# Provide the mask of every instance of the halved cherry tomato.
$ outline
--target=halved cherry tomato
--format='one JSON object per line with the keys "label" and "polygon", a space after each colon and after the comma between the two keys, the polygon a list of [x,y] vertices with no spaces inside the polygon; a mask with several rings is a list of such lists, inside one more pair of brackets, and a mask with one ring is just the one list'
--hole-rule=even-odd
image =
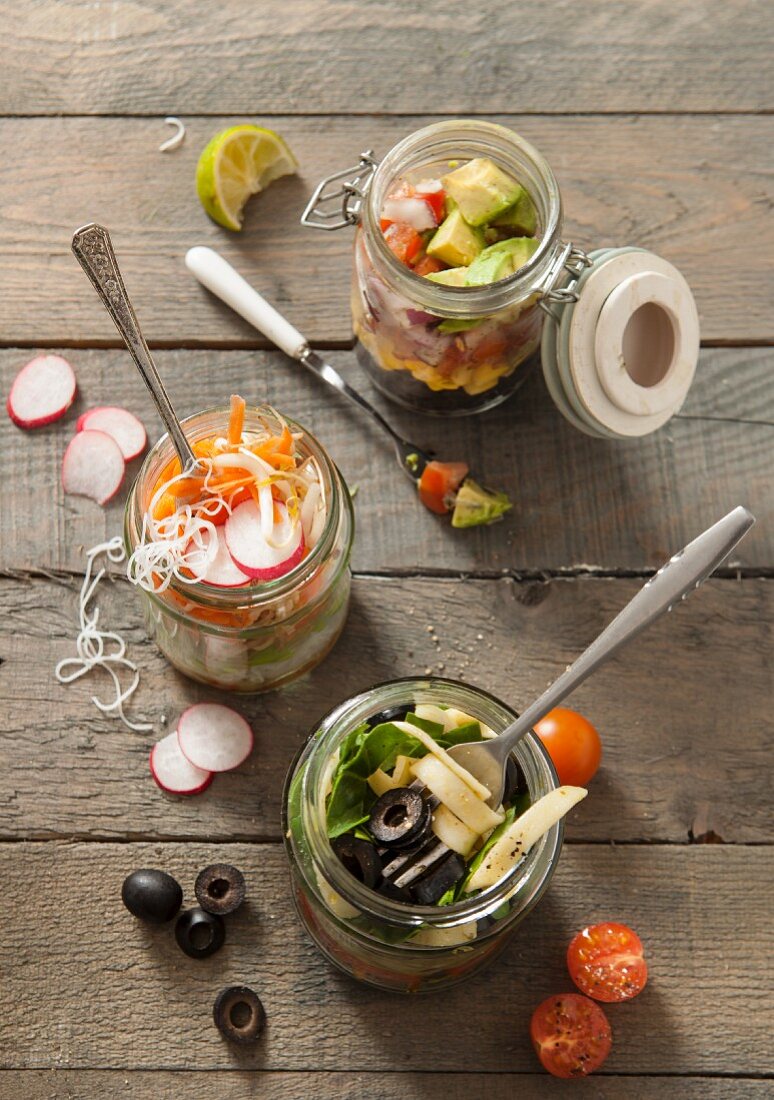
{"label": "halved cherry tomato", "polygon": [[416,275],[424,276],[444,270],[446,265],[435,258],[425,255],[414,265],[414,271]]}
{"label": "halved cherry tomato", "polygon": [[594,776],[600,764],[602,753],[601,741],[597,730],[582,716],[571,709],[559,707],[552,710],[534,726],[534,730],[549,753],[561,783],[570,785],[583,786]]}
{"label": "halved cherry tomato", "polygon": [[423,239],[415,229],[408,225],[400,223],[392,223],[384,232],[385,241],[400,262],[409,265],[411,261],[421,250],[423,246]]}
{"label": "halved cherry tomato", "polygon": [[435,219],[436,225],[440,224],[445,219],[445,206],[446,196],[443,190],[427,193],[422,192],[417,194],[428,204]]}
{"label": "halved cherry tomato", "polygon": [[467,464],[461,462],[445,463],[431,461],[426,466],[419,480],[418,488],[421,501],[428,509],[437,514],[447,514],[453,506],[453,496],[457,489],[469,472]]}
{"label": "halved cherry tomato", "polygon": [[608,1056],[612,1045],[612,1035],[610,1025],[602,1009],[589,998],[573,993],[550,996],[536,1008],[531,1019],[530,1034],[537,1055],[544,1068],[554,1076],[567,1079],[586,1076],[599,1068]]}
{"label": "halved cherry tomato", "polygon": [[641,992],[647,981],[647,965],[643,957],[643,945],[638,935],[626,925],[612,922],[605,922],[585,928],[574,937],[569,946],[567,954],[568,969],[575,984],[585,995],[607,1003],[629,1000]]}

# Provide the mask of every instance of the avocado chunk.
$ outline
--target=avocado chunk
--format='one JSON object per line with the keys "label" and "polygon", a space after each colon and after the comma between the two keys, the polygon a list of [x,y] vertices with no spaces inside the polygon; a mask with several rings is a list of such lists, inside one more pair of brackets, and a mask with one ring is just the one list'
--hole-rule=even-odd
{"label": "avocado chunk", "polygon": [[512,275],[524,265],[539,247],[539,241],[529,237],[507,238],[485,248],[469,266],[466,275],[466,286],[479,286],[493,283]]}
{"label": "avocado chunk", "polygon": [[424,277],[429,280],[442,285],[458,287],[464,286],[467,273],[467,267],[455,267],[449,269],[429,274]]}
{"label": "avocado chunk", "polygon": [[521,236],[529,237],[535,234],[537,227],[537,211],[533,202],[526,190],[521,186],[519,196],[514,204],[494,219],[492,224],[496,227],[510,229],[515,233]]}
{"label": "avocado chunk", "polygon": [[482,231],[474,228],[467,224],[458,208],[449,214],[441,224],[427,245],[426,253],[452,266],[468,266],[483,249],[485,243]]}
{"label": "avocado chunk", "polygon": [[499,519],[513,506],[505,492],[484,489],[468,476],[458,491],[451,522],[454,528],[463,528],[489,524]]}
{"label": "avocado chunk", "polygon": [[519,183],[500,169],[493,161],[487,158],[475,158],[441,179],[447,193],[457,205],[467,223],[472,226],[481,226],[491,221],[510,207],[517,201],[523,189]]}

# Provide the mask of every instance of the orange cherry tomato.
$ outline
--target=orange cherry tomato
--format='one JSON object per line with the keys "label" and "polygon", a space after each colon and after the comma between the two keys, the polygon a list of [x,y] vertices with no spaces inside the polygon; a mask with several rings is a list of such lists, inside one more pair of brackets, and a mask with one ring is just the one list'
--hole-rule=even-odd
{"label": "orange cherry tomato", "polygon": [[437,514],[447,514],[454,505],[454,493],[470,471],[468,465],[462,462],[444,463],[432,461],[426,465],[418,484],[419,495],[422,502],[428,509]]}
{"label": "orange cherry tomato", "polygon": [[530,1035],[537,1055],[544,1068],[554,1076],[567,1079],[583,1077],[599,1069],[606,1059],[612,1046],[612,1035],[610,1025],[602,1009],[593,1000],[575,993],[550,996],[536,1008],[531,1018]]}
{"label": "orange cherry tomato", "polygon": [[584,929],[573,938],[567,951],[567,964],[572,979],[581,992],[597,1000],[610,1003],[628,1000],[640,993],[646,984],[648,974],[647,965],[643,957],[643,945],[638,935],[628,926],[613,922],[604,922]]}
{"label": "orange cherry tomato", "polygon": [[583,716],[568,708],[558,707],[549,712],[533,729],[549,753],[561,783],[570,785],[583,786],[595,775],[601,761],[602,747],[598,731]]}

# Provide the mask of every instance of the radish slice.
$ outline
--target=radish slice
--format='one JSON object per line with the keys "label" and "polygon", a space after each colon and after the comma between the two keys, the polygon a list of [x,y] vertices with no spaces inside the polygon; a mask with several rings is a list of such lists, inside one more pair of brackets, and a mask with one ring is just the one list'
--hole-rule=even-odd
{"label": "radish slice", "polygon": [[253,751],[253,734],[249,725],[242,716],[230,708],[219,704],[203,703],[194,705],[183,712],[178,723],[177,736],[181,752],[195,767],[212,772],[229,771],[239,766]]}
{"label": "radish slice", "polygon": [[43,355],[33,359],[22,368],[13,382],[7,402],[7,411],[12,421],[20,427],[30,429],[44,426],[57,420],[65,414],[74,401],[77,385],[75,375],[69,363],[62,357],[55,355]]}
{"label": "radish slice", "polygon": [[153,746],[150,755],[150,769],[154,780],[161,789],[170,793],[185,795],[191,795],[201,793],[210,785],[214,776],[212,772],[193,766],[180,750],[177,731],[174,731]]}
{"label": "radish slice", "polygon": [[66,493],[88,497],[103,505],[113,497],[123,482],[125,467],[123,455],[118,445],[111,436],[102,431],[84,430],[75,435],[68,446],[62,461],[62,484]]}
{"label": "radish slice", "polygon": [[302,524],[292,522],[284,504],[276,504],[282,518],[274,526],[270,541],[266,538],[262,529],[261,512],[255,502],[251,500],[237,506],[225,523],[225,539],[230,555],[240,570],[252,578],[267,581],[281,577],[291,571],[303,559],[305,548]]}
{"label": "radish slice", "polygon": [[131,412],[119,407],[96,407],[85,412],[78,419],[75,431],[90,430],[100,430],[111,436],[119,446],[126,462],[135,458],[143,452],[147,444],[147,436],[143,424]]}
{"label": "radish slice", "polygon": [[[198,580],[222,588],[240,587],[250,582],[251,578],[238,568],[230,554],[221,528],[215,528],[216,551],[214,557],[208,561],[207,557],[211,536],[209,530],[205,529],[201,534],[201,548],[200,555],[195,554],[193,544],[189,543],[186,550],[187,566]],[[200,561],[197,565],[197,556],[200,556]]]}

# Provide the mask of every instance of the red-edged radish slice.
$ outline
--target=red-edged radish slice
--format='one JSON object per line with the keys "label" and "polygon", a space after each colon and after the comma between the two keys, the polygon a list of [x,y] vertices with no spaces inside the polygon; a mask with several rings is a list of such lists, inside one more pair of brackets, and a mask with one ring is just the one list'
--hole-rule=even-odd
{"label": "red-edged radish slice", "polygon": [[253,746],[253,734],[249,725],[242,716],[230,708],[219,704],[201,703],[190,707],[179,717],[177,735],[181,752],[195,767],[214,772],[229,771],[239,766],[251,753]]}
{"label": "red-edged radish slice", "polygon": [[41,355],[28,362],[18,373],[12,385],[7,402],[7,411],[12,421],[19,427],[30,429],[44,426],[61,418],[74,402],[77,386],[75,375],[69,363],[62,357],[55,355]]}
{"label": "red-edged radish slice", "polygon": [[[205,529],[201,534],[202,545],[200,554],[195,553],[195,548],[191,542],[186,549],[187,567],[197,579],[217,587],[226,588],[240,587],[250,582],[251,578],[239,569],[230,554],[221,528],[215,527],[215,536],[217,547],[213,560],[206,561],[206,553],[210,545],[210,532]],[[196,561],[200,556],[201,562]]]}
{"label": "red-edged radish slice", "polygon": [[167,792],[182,795],[194,795],[202,792],[210,785],[214,776],[212,772],[195,766],[184,756],[180,749],[177,731],[174,731],[154,745],[150,754],[150,769],[154,780],[161,789]]}
{"label": "red-edged radish slice", "polygon": [[279,522],[275,523],[270,543],[262,531],[260,508],[252,499],[238,505],[227,520],[225,526],[225,539],[230,555],[240,570],[251,578],[267,581],[281,577],[291,571],[303,559],[305,547],[301,521],[292,522],[284,504],[276,504],[281,517]]}
{"label": "red-edged radish slice", "polygon": [[137,457],[146,449],[147,437],[145,429],[140,420],[127,410],[119,407],[107,407],[98,407],[88,410],[79,417],[76,424],[76,431],[89,430],[100,430],[111,436],[119,446],[126,463]]}
{"label": "red-edged radish slice", "polygon": [[62,484],[66,494],[87,496],[103,505],[113,497],[122,484],[125,470],[125,462],[119,446],[111,436],[101,431],[85,430],[76,434],[68,446],[62,461]]}

